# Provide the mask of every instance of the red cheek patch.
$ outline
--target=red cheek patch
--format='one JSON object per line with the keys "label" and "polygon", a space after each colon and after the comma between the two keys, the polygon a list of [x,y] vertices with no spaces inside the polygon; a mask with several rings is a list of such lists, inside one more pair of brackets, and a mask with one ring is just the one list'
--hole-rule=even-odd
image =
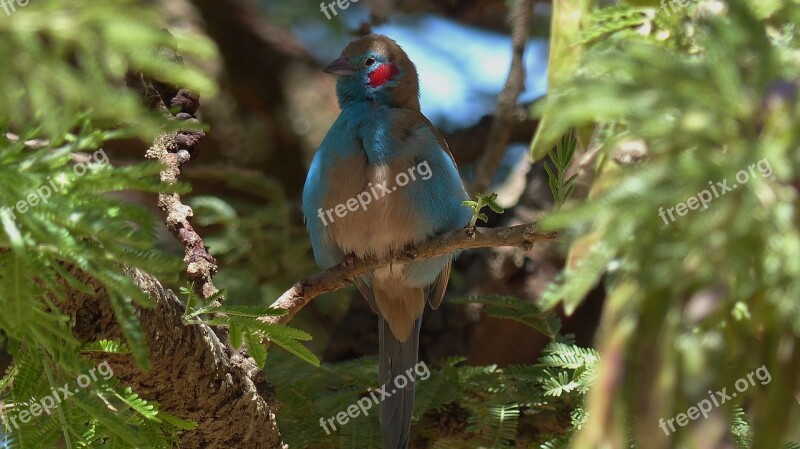
{"label": "red cheek patch", "polygon": [[378,87],[382,85],[392,78],[392,77],[400,72],[397,66],[391,63],[387,63],[381,65],[374,70],[368,75],[370,81],[369,83],[371,87]]}

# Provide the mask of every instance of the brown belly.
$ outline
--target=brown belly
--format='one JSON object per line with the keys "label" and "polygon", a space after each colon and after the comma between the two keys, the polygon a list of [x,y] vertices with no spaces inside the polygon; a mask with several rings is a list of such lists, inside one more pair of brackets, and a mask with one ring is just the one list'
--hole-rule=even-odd
{"label": "brown belly", "polygon": [[[365,156],[361,155],[340,161],[331,168],[331,172],[348,174],[340,179],[328,177],[330,185],[326,186],[325,207],[325,217],[328,222],[327,229],[332,239],[339,248],[346,253],[353,253],[359,256],[371,255],[380,257],[401,249],[407,245],[419,241],[420,237],[416,235],[414,224],[418,218],[418,213],[405,198],[400,187],[395,185],[396,173],[407,171],[412,161],[402,160],[393,161],[390,165],[377,167],[366,164]],[[385,185],[386,189],[380,188],[379,185]]]}

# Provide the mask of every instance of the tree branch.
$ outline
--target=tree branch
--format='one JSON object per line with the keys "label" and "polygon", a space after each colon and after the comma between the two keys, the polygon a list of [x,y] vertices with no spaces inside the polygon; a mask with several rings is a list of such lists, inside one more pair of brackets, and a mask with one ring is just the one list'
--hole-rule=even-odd
{"label": "tree branch", "polygon": [[[197,292],[204,298],[209,298],[218,292],[213,282],[213,277],[218,271],[215,258],[209,254],[202,238],[195,230],[189,221],[193,214],[192,208],[182,203],[178,193],[159,193],[158,206],[166,215],[166,226],[185,248],[184,260],[187,265],[187,273]],[[186,89],[179,89],[138,75],[129,77],[129,83],[139,90],[151,108],[160,112],[170,119],[198,123],[195,115],[199,107],[199,96]],[[197,153],[197,146],[205,135],[201,130],[188,129],[159,136],[148,150],[145,157],[162,161],[164,168],[160,174],[161,182],[170,185],[178,182],[181,172],[181,166],[190,160],[192,155]],[[166,58],[180,62],[180,57],[171,49],[164,48],[161,54]],[[169,111],[179,107],[179,111],[174,115]]]}
{"label": "tree branch", "polygon": [[512,33],[512,61],[510,71],[505,85],[498,99],[498,103],[486,147],[476,166],[476,173],[472,188],[473,192],[483,193],[488,188],[505,151],[511,136],[512,127],[514,123],[524,118],[516,101],[524,88],[525,74],[525,69],[523,57],[532,18],[534,0],[517,0],[510,14]]}
{"label": "tree branch", "polygon": [[[138,318],[145,336],[152,367],[148,372],[142,372],[129,354],[93,353],[96,358],[109,361],[115,377],[147,400],[157,401],[162,409],[181,418],[197,422],[197,429],[182,433],[180,447],[187,449],[223,449],[232,448],[279,449],[284,447],[273,412],[278,409],[275,388],[268,383],[264,374],[249,359],[234,353],[205,324],[185,325],[182,321],[184,306],[171,290],[165,289],[158,280],[138,270],[126,269],[126,273],[156,303],[154,308],[137,308]],[[74,266],[66,266],[71,275],[92,289],[91,293],[76,289],[64,280],[67,301],[58,304],[61,312],[74,317],[73,332],[80,340],[89,342],[104,339],[125,339],[102,283]]]}
{"label": "tree branch", "polygon": [[417,247],[407,247],[403,253],[389,259],[361,258],[348,257],[341,263],[311,277],[299,281],[272,304],[272,307],[286,309],[289,313],[275,317],[265,317],[263,321],[285,325],[303,307],[319,295],[340,289],[352,283],[354,278],[373,270],[396,263],[405,263],[452,253],[460,250],[491,247],[515,246],[529,250],[535,242],[555,240],[559,236],[555,233],[541,232],[535,222],[515,226],[499,228],[463,228],[437,236]]}

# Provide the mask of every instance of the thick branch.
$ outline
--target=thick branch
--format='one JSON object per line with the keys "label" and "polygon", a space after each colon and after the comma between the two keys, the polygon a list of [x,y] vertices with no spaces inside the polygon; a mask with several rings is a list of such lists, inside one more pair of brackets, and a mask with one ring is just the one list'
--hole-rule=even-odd
{"label": "thick branch", "polygon": [[536,242],[555,240],[558,234],[539,231],[536,222],[511,227],[497,228],[469,228],[459,229],[436,237],[417,247],[409,247],[401,254],[389,259],[363,258],[347,258],[341,263],[325,271],[298,282],[273,303],[272,307],[285,309],[289,312],[283,316],[265,318],[265,321],[276,323],[286,323],[303,307],[316,297],[324,293],[340,289],[350,284],[355,277],[376,269],[395,263],[405,263],[439,256],[461,250],[478,248],[512,246],[521,247],[527,250]]}
{"label": "thick branch", "polygon": [[[182,321],[184,307],[178,298],[155,279],[140,271],[127,269],[127,273],[155,303],[154,308],[137,308],[138,318],[145,336],[152,367],[149,372],[142,372],[129,354],[96,354],[109,362],[116,377],[146,399],[157,401],[162,409],[179,417],[197,422],[197,429],[182,434],[180,447],[188,449],[216,449],[239,448],[270,449],[282,448],[283,444],[274,415],[277,406],[274,388],[267,382],[263,373],[254,366],[250,360],[230,351],[206,325],[185,325]],[[74,277],[94,290],[91,294],[77,290],[63,282],[69,301],[58,304],[62,312],[74,317],[74,334],[83,341],[124,338],[103,284],[75,267],[66,267]]]}
{"label": "thick branch", "polygon": [[525,118],[516,102],[524,88],[525,74],[525,69],[523,57],[531,23],[534,0],[517,0],[510,16],[512,31],[512,61],[510,71],[505,85],[499,97],[494,120],[491,128],[487,145],[476,167],[476,175],[472,186],[473,192],[483,193],[489,186],[511,137],[512,127],[514,123]]}

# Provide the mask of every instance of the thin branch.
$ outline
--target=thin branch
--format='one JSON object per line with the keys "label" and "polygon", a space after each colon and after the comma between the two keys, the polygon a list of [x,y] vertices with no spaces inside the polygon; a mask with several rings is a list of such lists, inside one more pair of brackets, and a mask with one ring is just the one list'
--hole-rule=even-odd
{"label": "thin branch", "polygon": [[504,87],[498,99],[498,103],[486,147],[483,154],[477,163],[475,180],[472,185],[472,192],[483,193],[489,187],[492,178],[498,167],[510,139],[514,123],[525,118],[517,103],[517,99],[524,88],[525,80],[524,52],[532,20],[534,0],[517,0],[510,14],[512,42],[512,61],[510,71]]}
{"label": "thin branch", "polygon": [[[218,292],[213,282],[213,277],[218,269],[215,259],[207,251],[202,238],[194,229],[188,219],[193,216],[192,208],[182,203],[180,196],[176,193],[160,193],[158,201],[159,208],[166,214],[166,226],[183,245],[185,249],[185,255],[184,260],[187,264],[187,274],[194,284],[195,290],[205,298],[209,298]],[[180,145],[180,139],[187,136],[185,131],[159,136],[147,153],[147,157],[158,159],[165,165],[165,169],[161,172],[161,181],[167,184],[173,184],[177,182],[180,175],[180,166],[190,159],[189,152],[182,149],[175,151]],[[190,134],[188,139],[195,139]]]}
{"label": "thin branch", "polygon": [[[218,271],[216,260],[207,252],[203,239],[194,229],[188,219],[194,215],[192,209],[183,203],[178,193],[160,193],[158,200],[159,207],[166,215],[166,226],[185,248],[184,260],[187,264],[187,274],[193,283],[197,292],[204,298],[209,298],[218,292],[213,282],[213,277]],[[169,184],[177,183],[181,174],[181,166],[190,160],[200,142],[205,135],[201,130],[188,129],[159,136],[146,153],[146,157],[160,160],[165,167],[160,174],[161,183]],[[153,80],[149,80],[140,76],[131,78],[141,91],[150,107],[163,113],[167,118],[197,123],[195,115],[199,106],[199,96],[186,89],[178,89]],[[173,50],[164,48],[161,52],[163,56],[176,61],[181,59]],[[169,111],[179,107],[179,112],[174,115]]]}
{"label": "thin branch", "polygon": [[496,228],[463,228],[438,236],[416,247],[407,247],[404,252],[390,259],[362,258],[348,257],[343,262],[320,273],[298,282],[273,303],[271,307],[285,309],[289,312],[281,316],[263,318],[268,323],[286,324],[303,307],[319,295],[340,289],[352,283],[354,278],[373,270],[396,263],[405,263],[439,256],[461,250],[490,247],[500,247],[515,246],[529,250],[534,243],[557,239],[557,233],[541,232],[535,222],[510,227]]}

